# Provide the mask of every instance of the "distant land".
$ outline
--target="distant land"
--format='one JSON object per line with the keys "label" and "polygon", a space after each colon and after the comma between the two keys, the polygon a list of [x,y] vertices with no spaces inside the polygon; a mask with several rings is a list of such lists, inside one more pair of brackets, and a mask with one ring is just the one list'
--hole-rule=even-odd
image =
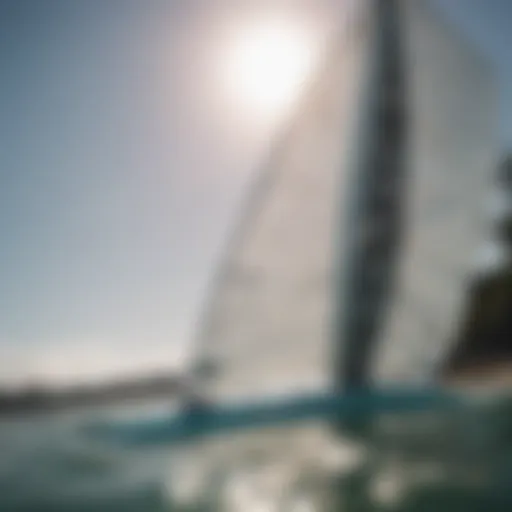
{"label": "distant land", "polygon": [[104,384],[98,384],[92,383],[60,388],[52,388],[41,385],[28,385],[20,389],[0,389],[0,416],[18,414],[56,411],[65,409],[101,405],[131,400],[167,397],[172,398],[177,394],[180,380],[177,376],[169,373],[162,374],[126,379],[120,379]]}

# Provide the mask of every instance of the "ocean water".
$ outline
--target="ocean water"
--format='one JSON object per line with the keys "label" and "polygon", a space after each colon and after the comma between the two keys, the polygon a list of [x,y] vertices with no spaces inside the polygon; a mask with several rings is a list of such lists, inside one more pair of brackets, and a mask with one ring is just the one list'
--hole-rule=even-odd
{"label": "ocean water", "polygon": [[486,401],[468,410],[439,414],[425,413],[407,417],[386,417],[374,422],[364,434],[348,437],[335,434],[331,427],[320,422],[292,427],[266,429],[207,440],[188,446],[161,447],[142,450],[121,448],[87,439],[81,427],[91,421],[154,413],[171,407],[167,404],[142,404],[3,420],[0,424],[0,512],[93,511],[266,512],[403,511],[443,511],[512,510],[512,403],[508,400]]}
{"label": "ocean water", "polygon": [[145,511],[149,512],[163,510],[162,485],[171,455],[167,450],[161,448],[142,452],[126,450],[100,443],[88,438],[83,431],[83,427],[92,421],[108,419],[119,419],[125,415],[149,414],[164,408],[170,408],[168,404],[149,403],[110,408],[90,409],[45,415],[41,414],[8,419],[0,421],[0,511],[40,512],[45,511],[97,511],[108,510]]}

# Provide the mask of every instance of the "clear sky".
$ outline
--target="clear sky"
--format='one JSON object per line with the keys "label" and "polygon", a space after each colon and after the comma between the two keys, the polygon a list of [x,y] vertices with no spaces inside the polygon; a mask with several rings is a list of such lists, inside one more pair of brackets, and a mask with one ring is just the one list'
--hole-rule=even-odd
{"label": "clear sky", "polygon": [[[252,172],[261,164],[284,109],[257,103],[249,93],[251,84],[236,84],[234,79],[249,71],[229,53],[237,44],[237,30],[259,19],[288,19],[308,45],[314,60],[316,47],[330,28],[343,0],[317,0],[288,2],[209,0],[0,0],[0,381],[78,378],[172,366],[194,333],[208,283]],[[444,10],[496,63],[502,86],[502,141],[512,140],[512,33],[508,28],[512,7],[508,0],[437,0]]]}

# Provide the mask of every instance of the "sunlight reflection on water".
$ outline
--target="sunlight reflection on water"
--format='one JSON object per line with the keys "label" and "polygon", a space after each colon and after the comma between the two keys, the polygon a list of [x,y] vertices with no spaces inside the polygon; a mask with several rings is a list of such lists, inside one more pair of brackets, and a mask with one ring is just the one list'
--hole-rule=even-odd
{"label": "sunlight reflection on water", "polygon": [[[472,506],[478,503],[487,510],[510,510],[512,496],[508,490],[512,466],[512,406],[510,400],[497,404],[485,403],[471,410],[434,415],[423,413],[406,418],[386,417],[376,422],[364,439],[351,441],[335,436],[333,430],[321,423],[292,427],[270,428],[212,439],[174,449],[122,450],[86,442],[77,433],[76,427],[92,413],[24,420],[6,421],[0,424],[0,511],[36,512],[80,510],[97,512],[114,510],[143,511],[252,512],[332,512],[340,510],[432,510],[410,507],[411,502],[430,500],[437,510],[473,510]],[[498,497],[508,508],[492,508]],[[119,410],[111,412],[118,417],[129,411]]]}

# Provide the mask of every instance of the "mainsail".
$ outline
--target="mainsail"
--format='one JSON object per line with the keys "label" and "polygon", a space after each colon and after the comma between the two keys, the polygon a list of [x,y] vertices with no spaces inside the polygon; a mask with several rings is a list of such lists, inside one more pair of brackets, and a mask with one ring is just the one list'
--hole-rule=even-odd
{"label": "mainsail", "polygon": [[337,205],[344,193],[345,175],[361,106],[360,98],[368,66],[369,41],[364,35],[369,19],[369,2],[353,2],[340,24],[342,28],[328,52],[321,68],[290,119],[284,137],[276,142],[249,200],[249,207],[230,246],[213,292],[198,345],[200,358],[211,361],[218,373],[212,382],[215,396],[245,398],[286,391],[325,387],[329,381],[330,368],[326,355],[329,348],[329,324],[334,292],[334,239]]}
{"label": "mainsail", "polygon": [[406,213],[407,231],[397,290],[389,306],[390,318],[383,332],[379,351],[375,356],[375,372],[379,378],[409,382],[431,380],[454,340],[460,327],[463,299],[469,289],[474,253],[486,235],[483,205],[498,155],[496,124],[496,95],[493,71],[487,59],[430,7],[427,1],[402,2],[407,23],[406,54],[409,88],[410,127],[409,182],[406,192],[408,205]]}
{"label": "mainsail", "polygon": [[[395,285],[390,280],[374,372],[381,379],[422,379],[431,377],[437,359],[446,349],[455,325],[469,267],[467,263],[480,238],[479,211],[483,188],[494,162],[494,95],[492,74],[485,60],[430,8],[426,0],[404,1],[368,0],[348,3],[338,36],[326,56],[325,62],[290,119],[287,131],[275,146],[250,199],[248,209],[230,244],[215,284],[198,342],[198,367],[215,370],[207,386],[216,399],[247,398],[283,392],[295,392],[324,388],[333,384],[333,344],[346,343],[344,327],[351,311],[372,309],[372,293],[339,293],[346,280],[337,278],[347,261],[358,259],[357,239],[363,235],[358,219],[367,219],[367,204],[354,195],[365,186],[398,191],[396,201],[406,201],[399,215],[407,222]],[[397,186],[386,173],[375,173],[373,183],[367,184],[360,157],[370,150],[365,124],[374,122],[370,113],[383,84],[375,81],[375,68],[382,65],[380,9],[392,3],[400,17],[400,47],[407,93],[399,87],[389,98],[404,102],[408,123],[407,147],[399,149],[407,158]],[[393,265],[378,267],[378,262],[363,270],[390,273]],[[391,140],[378,157],[396,149]],[[339,215],[354,205],[345,221]],[[345,320],[338,321],[340,311],[344,311]]]}

